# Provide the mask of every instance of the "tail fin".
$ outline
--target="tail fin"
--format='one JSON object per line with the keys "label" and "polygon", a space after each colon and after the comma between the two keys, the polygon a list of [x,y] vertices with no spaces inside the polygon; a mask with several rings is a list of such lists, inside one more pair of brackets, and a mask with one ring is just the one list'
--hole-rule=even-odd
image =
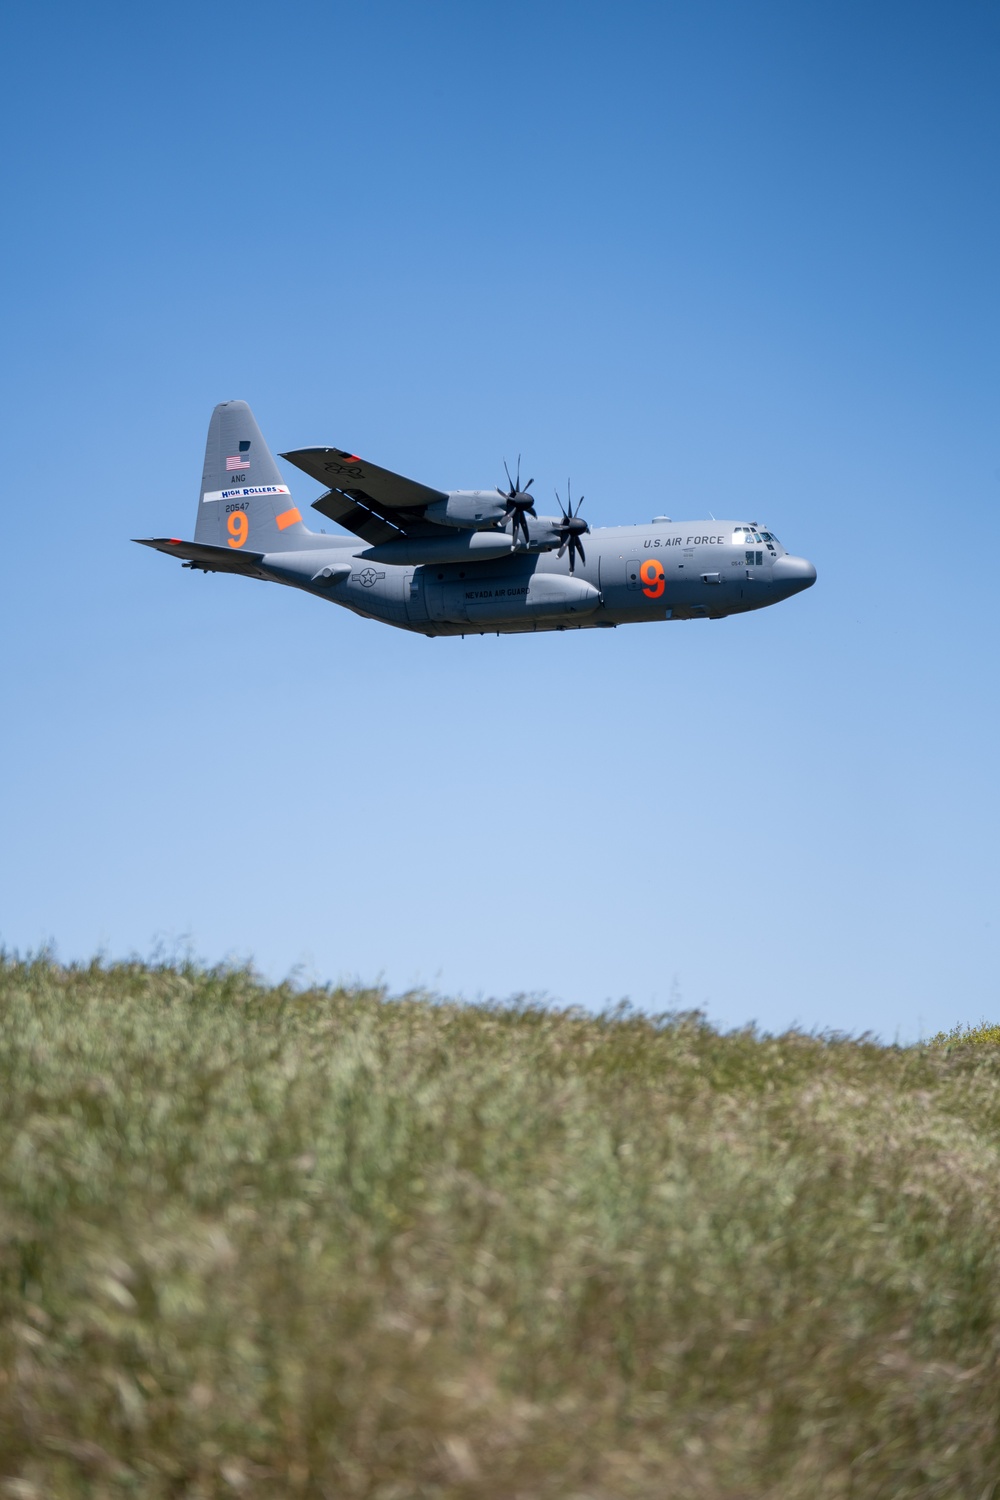
{"label": "tail fin", "polygon": [[210,422],[195,533],[196,543],[264,553],[301,547],[309,534],[247,404],[239,400],[216,405]]}

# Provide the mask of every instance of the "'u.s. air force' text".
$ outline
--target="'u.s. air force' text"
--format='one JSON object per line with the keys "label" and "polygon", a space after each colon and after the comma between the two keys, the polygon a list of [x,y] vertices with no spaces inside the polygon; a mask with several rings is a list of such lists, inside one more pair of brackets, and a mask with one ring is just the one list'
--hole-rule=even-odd
{"label": "'u.s. air force' text", "polygon": [[689,546],[700,545],[723,545],[726,539],[724,535],[700,535],[684,537],[678,536],[648,539],[643,542],[644,549],[649,549],[679,545]]}

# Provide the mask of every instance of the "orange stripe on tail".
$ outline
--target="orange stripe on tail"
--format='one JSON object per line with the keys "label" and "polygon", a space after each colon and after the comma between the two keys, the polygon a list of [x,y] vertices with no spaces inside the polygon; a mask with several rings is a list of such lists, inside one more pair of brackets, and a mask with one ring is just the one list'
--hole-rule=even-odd
{"label": "orange stripe on tail", "polygon": [[282,531],[291,525],[302,520],[301,515],[297,507],[293,507],[280,514],[276,518],[277,527]]}

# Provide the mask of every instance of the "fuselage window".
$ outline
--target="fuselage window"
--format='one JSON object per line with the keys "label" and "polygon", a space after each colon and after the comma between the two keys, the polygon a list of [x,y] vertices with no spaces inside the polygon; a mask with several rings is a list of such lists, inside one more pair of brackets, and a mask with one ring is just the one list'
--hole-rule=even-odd
{"label": "fuselage window", "polygon": [[748,550],[745,552],[746,566],[763,566],[763,551],[756,551]]}

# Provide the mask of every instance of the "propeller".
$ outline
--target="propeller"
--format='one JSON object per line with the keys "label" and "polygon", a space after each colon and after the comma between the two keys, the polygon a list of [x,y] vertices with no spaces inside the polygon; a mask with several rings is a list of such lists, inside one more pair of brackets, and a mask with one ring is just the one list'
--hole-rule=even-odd
{"label": "propeller", "polygon": [[569,554],[569,572],[574,573],[575,555],[579,554],[581,562],[586,563],[585,552],[580,538],[589,531],[589,524],[579,515],[584,497],[580,497],[574,510],[570,492],[570,483],[567,479],[567,504],[565,508],[556,490],[556,496],[562,515],[559,533],[561,544],[557,555],[560,559],[568,548]]}
{"label": "propeller", "polygon": [[528,492],[534,479],[529,479],[522,490],[520,483],[520,454],[518,458],[516,478],[512,480],[505,459],[504,465],[509,488],[506,492],[497,487],[497,492],[507,503],[507,508],[500,520],[501,526],[513,517],[512,539],[517,546],[518,529],[522,530],[525,545],[530,544],[530,536],[525,515],[535,516],[534,499]]}

